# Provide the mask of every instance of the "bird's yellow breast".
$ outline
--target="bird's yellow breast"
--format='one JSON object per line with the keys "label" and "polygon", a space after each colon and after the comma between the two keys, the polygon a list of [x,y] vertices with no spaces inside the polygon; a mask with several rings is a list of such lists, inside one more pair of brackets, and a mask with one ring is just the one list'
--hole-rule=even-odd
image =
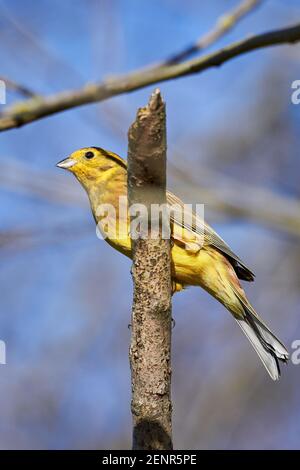
{"label": "bird's yellow breast", "polygon": [[[222,262],[223,256],[208,247],[204,247],[196,253],[188,251],[175,240],[173,240],[171,252],[172,258],[172,277],[174,281],[183,285],[199,285],[203,286],[207,284],[206,279],[211,283],[212,275],[216,277],[215,269],[213,269],[215,258],[219,258]],[[131,242],[129,234],[129,225],[128,221],[118,220],[115,226],[111,225],[111,232],[107,232],[107,226],[103,226],[108,222],[98,221],[98,227],[102,232],[107,242],[114,248],[128,257],[132,258]],[[117,230],[118,237],[115,236]]]}

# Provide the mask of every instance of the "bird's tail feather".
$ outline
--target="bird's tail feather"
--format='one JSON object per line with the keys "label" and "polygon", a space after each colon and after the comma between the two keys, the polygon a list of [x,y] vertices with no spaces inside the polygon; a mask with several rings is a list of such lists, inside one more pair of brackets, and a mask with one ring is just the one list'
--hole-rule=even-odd
{"label": "bird's tail feather", "polygon": [[245,305],[243,302],[243,306],[245,314],[243,319],[235,317],[239,325],[256,351],[262,362],[273,380],[278,380],[280,376],[280,372],[279,361],[287,362],[289,355],[285,347],[263,322],[250,305]]}

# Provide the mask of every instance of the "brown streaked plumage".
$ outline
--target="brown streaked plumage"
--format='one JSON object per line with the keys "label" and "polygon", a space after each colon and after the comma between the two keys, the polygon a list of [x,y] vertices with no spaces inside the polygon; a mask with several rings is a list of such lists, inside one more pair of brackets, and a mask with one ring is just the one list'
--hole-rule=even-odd
{"label": "brown streaked plumage", "polygon": [[[285,347],[270,330],[256,312],[248,301],[244,291],[241,286],[239,280],[253,281],[254,275],[218,234],[208,225],[204,223],[196,224],[200,221],[195,214],[191,214],[190,223],[180,223],[174,213],[171,219],[172,257],[172,278],[175,292],[181,290],[186,286],[200,286],[208,292],[226,307],[233,316],[253,346],[273,380],[277,380],[280,375],[279,361],[286,362],[288,358],[288,353]],[[100,230],[104,230],[103,221],[97,214],[97,207],[101,204],[110,204],[116,209],[117,217],[117,227],[120,231],[117,237],[108,233],[107,242],[116,249],[131,258],[131,243],[129,235],[129,223],[128,214],[123,215],[118,209],[119,196],[127,197],[127,166],[125,161],[116,154],[98,147],[88,147],[76,151],[57,165],[72,172],[87,192],[95,220]],[[183,206],[183,202],[172,193],[167,192],[167,199],[169,205]]]}

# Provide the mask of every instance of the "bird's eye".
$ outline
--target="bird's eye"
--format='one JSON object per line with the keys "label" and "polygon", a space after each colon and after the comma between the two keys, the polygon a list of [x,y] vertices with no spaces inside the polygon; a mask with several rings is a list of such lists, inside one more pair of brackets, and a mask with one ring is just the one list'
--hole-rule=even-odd
{"label": "bird's eye", "polygon": [[85,158],[90,159],[94,157],[94,153],[90,151],[89,151],[85,153]]}

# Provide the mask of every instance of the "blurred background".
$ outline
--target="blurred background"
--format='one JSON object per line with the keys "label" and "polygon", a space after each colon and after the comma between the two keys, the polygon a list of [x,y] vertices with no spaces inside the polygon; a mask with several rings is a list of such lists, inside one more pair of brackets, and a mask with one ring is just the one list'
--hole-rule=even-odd
{"label": "blurred background", "polygon": [[[0,229],[0,338],[7,343],[7,365],[0,365],[0,449],[126,449],[131,443],[130,381],[128,354],[132,285],[129,261],[96,237],[94,224],[85,194],[72,175],[55,168],[55,163],[77,148],[94,145],[104,147],[126,157],[128,127],[134,119],[137,108],[147,102],[151,87],[97,104],[71,110],[1,134],[0,163],[1,222]],[[300,338],[300,257],[299,248],[300,230],[299,183],[300,107],[291,103],[291,83],[300,78],[300,45],[271,48],[239,57],[214,70],[161,84],[168,111],[168,186],[188,202],[204,202],[206,219],[256,273],[256,283],[245,285],[249,300],[291,351],[292,341]],[[25,86],[35,94],[47,95],[125,72],[160,61],[185,47],[213,28],[218,17],[238,4],[239,0],[182,1],[176,0],[63,0],[1,0],[0,5],[0,75]],[[283,368],[281,382],[272,382],[249,344],[224,307],[202,290],[190,288],[174,297],[173,364],[174,446],[178,449],[287,449],[300,447],[300,367],[291,363]],[[253,34],[290,25],[300,19],[300,6],[297,0],[266,0],[207,51]],[[8,104],[23,100],[19,92],[8,90]]]}

